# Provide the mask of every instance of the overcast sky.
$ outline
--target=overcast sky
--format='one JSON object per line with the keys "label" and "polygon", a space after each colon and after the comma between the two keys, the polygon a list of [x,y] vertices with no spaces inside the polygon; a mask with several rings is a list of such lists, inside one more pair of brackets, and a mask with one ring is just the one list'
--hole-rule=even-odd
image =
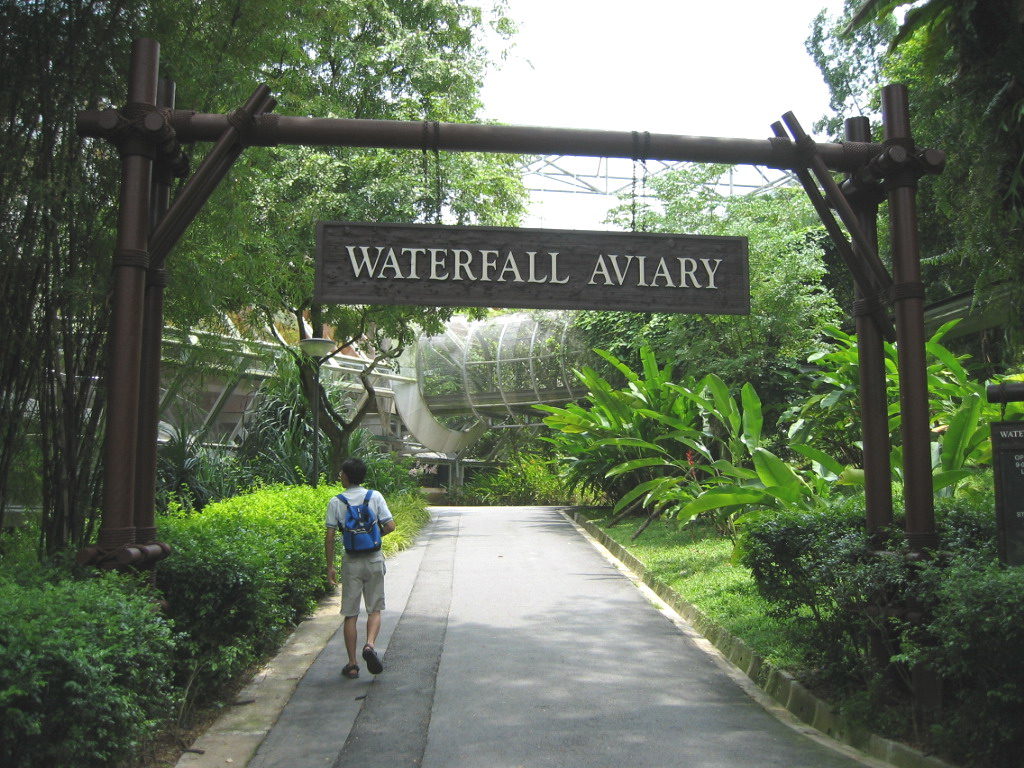
{"label": "overcast sky", "polygon": [[[652,132],[743,138],[771,137],[770,125],[791,109],[807,130],[828,110],[828,92],[804,45],[814,16],[824,8],[837,15],[843,0],[627,0],[608,4],[594,0],[509,0],[507,13],[520,27],[509,56],[501,68],[489,74],[483,91],[484,117],[509,124]],[[528,225],[561,228],[606,228],[599,222],[610,201],[604,198],[576,199],[590,196],[545,194],[535,205]]]}

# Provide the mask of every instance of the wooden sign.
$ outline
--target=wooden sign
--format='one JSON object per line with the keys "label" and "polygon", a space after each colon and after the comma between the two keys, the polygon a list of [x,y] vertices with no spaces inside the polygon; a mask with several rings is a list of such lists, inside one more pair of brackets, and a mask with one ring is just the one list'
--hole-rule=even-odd
{"label": "wooden sign", "polygon": [[749,282],[746,238],[618,232],[411,225],[332,223],[318,223],[315,301],[322,303],[384,304],[526,308],[586,309],[703,314],[749,314]]}
{"label": "wooden sign", "polygon": [[1009,565],[1024,565],[1024,421],[1010,422],[992,422],[991,431],[996,504],[997,528],[1000,554],[1003,562]]}

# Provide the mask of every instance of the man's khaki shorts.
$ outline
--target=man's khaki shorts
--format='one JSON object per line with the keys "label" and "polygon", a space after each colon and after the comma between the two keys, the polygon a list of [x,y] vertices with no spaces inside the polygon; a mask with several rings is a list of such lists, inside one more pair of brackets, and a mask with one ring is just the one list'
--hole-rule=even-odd
{"label": "man's khaki shorts", "polygon": [[341,581],[342,587],[342,601],[341,614],[347,617],[359,616],[361,600],[365,600],[366,610],[370,613],[382,611],[385,607],[384,578],[386,571],[385,557],[380,551],[367,554],[344,554],[342,561]]}

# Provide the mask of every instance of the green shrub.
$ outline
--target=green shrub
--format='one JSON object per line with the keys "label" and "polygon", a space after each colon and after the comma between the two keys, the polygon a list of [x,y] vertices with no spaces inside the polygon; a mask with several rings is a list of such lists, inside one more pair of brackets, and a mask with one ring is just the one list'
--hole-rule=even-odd
{"label": "green shrub", "polygon": [[414,463],[410,457],[400,456],[388,449],[386,445],[367,430],[362,428],[354,431],[349,444],[349,455],[358,457],[366,463],[367,475],[362,485],[368,488],[382,489],[386,494],[393,495],[397,493],[416,490],[417,485],[411,473]]}
{"label": "green shrub", "polygon": [[871,651],[871,630],[887,630],[886,637],[892,636],[895,630],[879,617],[879,609],[889,602],[903,599],[910,575],[905,559],[897,555],[877,555],[865,531],[863,506],[853,501],[837,503],[826,513],[786,511],[761,515],[746,525],[742,545],[741,562],[750,570],[760,595],[769,603],[771,615],[791,618],[804,632],[811,663],[832,680],[852,679],[862,683],[872,680],[879,671]]}
{"label": "green shrub", "polygon": [[1024,567],[1005,567],[992,560],[982,565],[974,557],[960,558],[948,567],[932,566],[924,569],[922,583],[932,609],[924,627],[911,633],[913,640],[905,643],[906,657],[936,669],[944,681],[944,701],[932,733],[939,747],[958,760],[971,765],[999,768],[1019,767],[1024,745],[1024,623],[1020,620],[1024,603]]}
{"label": "green shrub", "polygon": [[[177,668],[179,683],[187,688],[190,698],[203,699],[277,646],[291,626],[312,610],[317,599],[328,593],[324,547],[325,513],[328,500],[343,489],[339,486],[273,486],[208,505],[201,513],[172,514],[161,518],[160,537],[174,547],[174,553],[157,568],[157,584],[166,597],[169,615],[183,635]],[[384,540],[384,551],[389,554],[408,545],[427,517],[422,498],[412,494],[391,495],[383,489],[399,528]]]}
{"label": "green shrub", "polygon": [[271,487],[208,505],[203,512],[167,516],[161,520],[160,537],[174,548],[174,553],[157,568],[157,584],[167,599],[168,612],[178,630],[186,633],[179,668],[180,681],[201,697],[231,679],[279,643],[289,628],[312,609],[316,599],[328,592],[323,546],[323,511],[335,488]]}
{"label": "green shrub", "polygon": [[76,768],[110,766],[132,753],[174,707],[168,671],[174,644],[168,622],[160,616],[151,594],[123,576],[109,574],[88,580],[65,579],[57,583],[24,586],[0,577],[0,763],[7,768],[33,768],[46,765]]}
{"label": "green shrub", "polygon": [[495,471],[480,473],[464,486],[459,495],[460,503],[531,505],[593,504],[601,500],[596,492],[573,486],[559,475],[554,462],[534,455],[520,454]]}
{"label": "green shrub", "polygon": [[[872,692],[862,714],[874,712],[894,695],[891,684],[881,697],[881,668],[870,651],[870,632],[883,641],[899,672],[919,663],[936,671],[944,681],[944,702],[930,728],[935,747],[970,765],[1004,767],[1018,765],[1024,741],[1024,627],[1019,618],[1024,602],[1024,568],[1008,568],[997,563],[992,492],[983,490],[936,502],[936,526],[940,543],[933,559],[919,564],[907,559],[901,531],[894,529],[883,544],[890,554],[875,554],[864,531],[862,505],[853,503],[835,507],[827,514],[768,514],[748,522],[743,541],[743,562],[751,571],[760,594],[770,603],[772,612],[815,627],[802,641],[810,651],[807,662],[825,670],[833,687]],[[923,623],[915,624],[880,617],[879,607],[907,605],[912,597],[924,613]]]}

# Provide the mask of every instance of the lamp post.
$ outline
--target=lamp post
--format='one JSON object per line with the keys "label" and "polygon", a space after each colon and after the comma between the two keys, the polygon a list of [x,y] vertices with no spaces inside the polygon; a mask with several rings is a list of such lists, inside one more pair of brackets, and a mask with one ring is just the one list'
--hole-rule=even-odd
{"label": "lamp post", "polygon": [[315,359],[315,373],[314,390],[312,400],[313,436],[312,451],[312,478],[311,485],[316,488],[319,478],[319,426],[320,396],[320,369],[324,359],[334,351],[335,345],[332,340],[324,338],[308,338],[299,340],[299,345],[303,353]]}

